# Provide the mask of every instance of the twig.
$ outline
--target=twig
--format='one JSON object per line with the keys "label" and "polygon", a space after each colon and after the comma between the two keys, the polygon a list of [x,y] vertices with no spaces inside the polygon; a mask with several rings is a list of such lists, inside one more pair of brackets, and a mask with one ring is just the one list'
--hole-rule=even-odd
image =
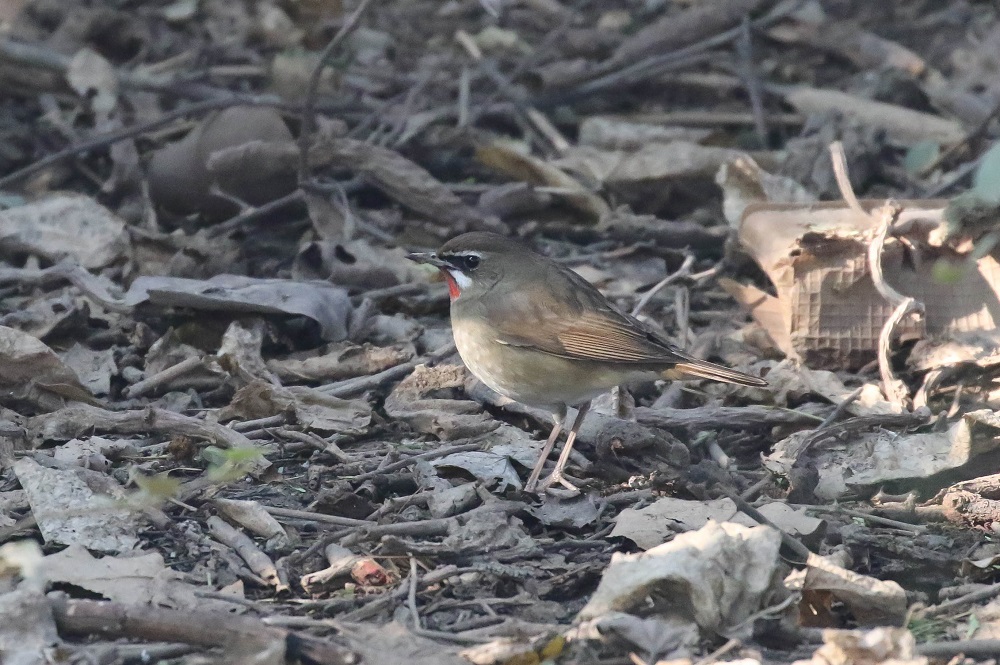
{"label": "twig", "polygon": [[420,619],[416,603],[416,595],[418,580],[418,572],[416,559],[411,555],[409,561],[410,567],[409,580],[407,600],[407,604],[410,612],[414,628],[419,630],[423,628]]}
{"label": "twig", "polygon": [[234,422],[230,422],[228,426],[236,431],[244,433],[255,430],[283,425],[286,421],[286,416],[284,413],[252,420]]}
{"label": "twig", "polygon": [[[707,406],[688,409],[656,408],[641,407],[636,409],[636,415],[639,423],[672,431],[701,428],[730,429],[744,429],[768,427],[780,424],[813,424],[819,419],[814,416],[788,409],[772,408],[760,406],[728,407]],[[594,413],[589,420],[597,420]]]}
{"label": "twig", "polygon": [[872,428],[891,428],[895,427],[904,428],[924,425],[930,417],[929,409],[917,410],[910,412],[904,412],[897,414],[885,414],[853,417],[837,424],[814,430],[802,443],[797,453],[798,459],[804,459],[804,455],[814,446],[829,440],[844,439],[847,435]]}
{"label": "twig", "polygon": [[308,179],[308,153],[311,146],[317,93],[321,75],[335,51],[354,30],[358,27],[360,20],[371,4],[372,0],[363,0],[356,10],[352,13],[320,54],[319,60],[310,77],[302,110],[300,132],[298,142],[300,153],[298,174],[300,184]]}
{"label": "twig", "polygon": [[901,404],[905,401],[909,394],[909,390],[903,382],[896,378],[892,370],[890,359],[891,344],[896,328],[906,316],[912,313],[924,313],[923,305],[912,298],[907,298],[898,305],[881,330],[878,345],[878,356],[880,372],[883,383],[883,388],[889,401]]}
{"label": "twig", "polygon": [[788,505],[815,512],[841,514],[866,520],[871,523],[908,531],[917,534],[922,533],[926,531],[926,526],[913,524],[908,523],[839,506],[819,506],[808,504],[788,504]]}
{"label": "twig", "polygon": [[64,595],[51,595],[46,597],[56,624],[61,635],[100,635],[106,639],[128,637],[138,639],[179,642],[210,647],[229,647],[234,644],[239,644],[255,653],[280,646],[290,660],[327,665],[347,665],[358,662],[358,656],[351,651],[332,642],[265,624],[259,619],[246,616],[236,616],[221,612],[179,610],[156,607],[127,606],[120,603],[89,600],[70,600]]}
{"label": "twig", "polygon": [[0,189],[4,189],[21,180],[63,160],[120,142],[163,127],[183,117],[229,107],[242,103],[240,99],[232,98],[211,99],[165,113],[155,120],[134,125],[94,137],[46,156],[26,166],[0,178]]}
{"label": "twig", "polygon": [[964,164],[951,172],[951,177],[923,191],[923,198],[936,198],[965,179],[977,169],[982,159],[982,155],[975,159]]}
{"label": "twig", "polygon": [[722,488],[725,495],[733,501],[739,510],[759,523],[767,525],[778,531],[781,535],[783,543],[787,546],[805,561],[809,558],[811,552],[805,545],[782,529],[758,510],[752,506],[733,491],[727,488]]}
{"label": "twig", "polygon": [[462,128],[469,126],[470,108],[470,72],[468,66],[463,66],[461,72],[459,80],[458,109],[458,116],[457,127]]}
{"label": "twig", "polygon": [[836,181],[842,197],[849,207],[858,214],[863,216],[868,217],[869,213],[862,207],[855,194],[848,175],[846,155],[841,141],[834,141],[829,147]]}
{"label": "twig", "polygon": [[768,134],[762,98],[762,88],[760,79],[754,67],[752,35],[749,20],[745,16],[740,29],[740,34],[736,41],[736,50],[740,60],[739,74],[745,85],[753,114],[755,129],[762,147],[767,146]]}
{"label": "twig", "polygon": [[816,430],[821,430],[833,424],[847,409],[852,404],[859,398],[863,390],[862,386],[853,391],[840,402],[836,406],[834,410],[817,426]]}
{"label": "twig", "polygon": [[730,639],[720,647],[705,657],[695,662],[694,665],[709,665],[718,660],[721,656],[725,655],[733,650],[742,646],[742,641],[735,639]]}
{"label": "twig", "polygon": [[[408,585],[401,584],[390,593],[369,597],[369,602],[364,606],[338,618],[342,621],[347,622],[364,620],[373,616],[383,609],[388,607],[395,601],[401,600],[407,596],[409,589]],[[449,564],[438,568],[424,575],[420,581],[420,586],[425,588],[454,576],[477,571],[474,567],[460,567]]]}
{"label": "twig", "polygon": [[888,400],[901,404],[909,396],[909,391],[903,382],[896,378],[892,369],[890,357],[892,341],[895,335],[895,331],[905,317],[912,313],[923,314],[925,306],[913,298],[904,296],[886,283],[881,264],[882,252],[889,228],[896,216],[897,209],[890,206],[884,206],[882,213],[883,218],[875,237],[869,247],[868,256],[869,271],[874,285],[883,298],[896,307],[881,329],[878,344],[878,361],[884,391]]}
{"label": "twig", "polygon": [[221,543],[233,549],[255,574],[261,578],[269,585],[274,587],[276,592],[285,591],[289,588],[281,583],[276,566],[269,556],[262,551],[251,538],[241,531],[235,528],[217,516],[208,517],[207,525],[212,536]]}
{"label": "twig", "polygon": [[691,268],[693,267],[695,259],[694,255],[688,254],[685,258],[681,266],[673,273],[664,278],[645,293],[634,307],[632,311],[632,316],[638,316],[639,314],[657,293],[675,281],[690,275]]}
{"label": "twig", "polygon": [[289,509],[270,506],[263,506],[266,512],[276,517],[283,517],[297,519],[346,527],[362,527],[375,526],[374,522],[318,513],[302,510]]}
{"label": "twig", "polygon": [[290,439],[308,445],[318,451],[328,454],[336,459],[341,463],[352,463],[356,460],[346,453],[339,447],[335,441],[329,441],[322,438],[312,432],[306,432],[285,428],[274,433],[279,437]]}
{"label": "twig", "polygon": [[[534,101],[534,106],[551,106],[565,103],[569,100],[612,87],[625,86],[663,74],[672,70],[688,67],[715,57],[711,50],[738,39],[744,28],[738,26],[690,45],[664,54],[655,55],[619,68],[620,62],[612,62],[598,70],[597,76],[569,91],[559,91],[542,96]],[[785,3],[763,17],[750,22],[751,29],[761,29],[781,20],[786,16],[796,11],[803,2]]]}
{"label": "twig", "polygon": [[[881,222],[868,250],[868,266],[873,284],[882,297],[896,308],[884,324],[880,332],[878,348],[878,362],[883,385],[883,390],[888,400],[901,405],[908,396],[909,392],[904,383],[896,378],[892,370],[890,359],[891,344],[897,327],[908,314],[924,312],[924,306],[911,297],[903,296],[885,281],[881,260],[884,246],[889,230],[899,211],[897,207],[887,204],[876,213]],[[875,215],[866,211],[859,202],[852,188],[847,171],[847,165],[842,143],[837,141],[830,145],[831,158],[840,193],[849,207],[860,215],[874,219]]]}
{"label": "twig", "polygon": [[304,194],[301,189],[297,189],[286,195],[259,206],[251,207],[231,218],[206,229],[206,235],[209,239],[218,238],[238,229],[243,226],[264,216],[287,206],[304,200]]}
{"label": "twig", "polygon": [[740,494],[740,498],[746,501],[752,501],[760,491],[761,491],[766,487],[774,482],[770,474],[767,474]]}
{"label": "twig", "polygon": [[728,471],[731,464],[731,459],[722,449],[717,440],[712,439],[707,445],[707,450],[711,458],[721,468]]}
{"label": "twig", "polygon": [[203,366],[203,360],[198,357],[190,357],[153,375],[124,388],[122,392],[123,396],[127,398],[139,397],[165,386],[175,379]]}
{"label": "twig", "polygon": [[923,177],[929,174],[940,165],[962,150],[966,149],[970,143],[987,132],[992,122],[1000,113],[1000,103],[997,103],[990,113],[974,128],[968,133],[964,139],[949,146],[938,154],[930,163],[920,169],[916,175]]}
{"label": "twig", "polygon": [[990,599],[1000,594],[1000,583],[996,583],[985,588],[977,590],[954,599],[940,603],[937,605],[925,608],[916,612],[917,615],[927,617],[936,616],[953,609],[981,601]]}
{"label": "twig", "polygon": [[917,645],[917,654],[937,659],[946,659],[961,655],[971,658],[992,657],[1000,655],[1000,639],[986,639],[982,640],[962,640],[947,642],[930,642]]}
{"label": "twig", "polygon": [[363,481],[386,473],[411,466],[418,461],[434,459],[447,456],[454,453],[481,450],[484,444],[481,442],[458,445],[439,449],[416,455],[400,461],[386,465],[378,469],[350,478],[350,480],[357,482]]}
{"label": "twig", "polygon": [[[254,105],[264,104],[285,106],[285,102],[277,95],[261,95],[235,92],[231,90],[202,83],[179,81],[169,76],[162,76],[123,69],[116,69],[114,75],[123,88],[150,91],[195,99],[227,101],[230,103]],[[38,68],[65,75],[71,66],[72,58],[42,45],[28,42],[20,42],[8,39],[0,39],[0,59],[28,67]]]}
{"label": "twig", "polygon": [[423,357],[387,369],[373,375],[358,377],[320,386],[316,389],[326,394],[338,397],[347,397],[379,386],[385,383],[407,375],[419,365],[436,362],[454,353],[456,349],[453,343],[445,346]]}

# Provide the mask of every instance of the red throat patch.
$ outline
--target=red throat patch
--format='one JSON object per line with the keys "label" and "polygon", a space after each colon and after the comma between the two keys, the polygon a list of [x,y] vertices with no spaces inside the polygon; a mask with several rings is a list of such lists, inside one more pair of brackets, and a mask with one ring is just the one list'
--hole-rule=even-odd
{"label": "red throat patch", "polygon": [[459,297],[460,293],[460,289],[454,278],[449,271],[442,269],[441,271],[447,283],[449,292],[450,299],[453,301]]}

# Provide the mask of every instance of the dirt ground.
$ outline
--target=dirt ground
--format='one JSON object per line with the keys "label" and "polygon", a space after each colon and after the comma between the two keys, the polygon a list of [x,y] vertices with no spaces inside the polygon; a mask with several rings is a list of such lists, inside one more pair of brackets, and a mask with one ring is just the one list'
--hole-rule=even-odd
{"label": "dirt ground", "polygon": [[[1000,652],[1000,417],[1000,147],[1000,8],[993,2],[814,0],[177,0],[173,1],[0,0],[0,659],[5,663],[379,663],[442,664],[866,663],[993,662]],[[434,269],[404,259],[470,230],[507,234],[581,274],[618,306],[690,353],[768,380],[764,389],[697,381],[642,383],[595,400],[567,470],[582,492],[527,493],[522,489],[550,427],[549,413],[502,399],[468,374],[452,343],[447,286]]]}

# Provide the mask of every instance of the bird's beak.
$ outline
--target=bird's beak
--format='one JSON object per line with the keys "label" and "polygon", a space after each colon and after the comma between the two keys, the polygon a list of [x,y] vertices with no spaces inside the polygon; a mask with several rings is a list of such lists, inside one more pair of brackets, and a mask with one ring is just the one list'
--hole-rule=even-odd
{"label": "bird's beak", "polygon": [[439,268],[445,268],[448,264],[437,257],[436,253],[429,252],[427,253],[411,253],[406,256],[406,258],[417,263],[429,264]]}

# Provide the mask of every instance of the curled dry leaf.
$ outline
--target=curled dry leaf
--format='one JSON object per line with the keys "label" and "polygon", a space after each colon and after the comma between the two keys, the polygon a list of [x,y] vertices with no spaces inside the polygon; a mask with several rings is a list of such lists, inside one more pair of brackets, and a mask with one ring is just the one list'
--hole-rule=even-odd
{"label": "curled dry leaf", "polygon": [[724,162],[719,168],[715,176],[715,181],[723,190],[723,210],[725,218],[733,229],[739,230],[745,208],[754,203],[809,203],[815,201],[816,197],[795,180],[785,176],[772,174],[764,170],[748,155],[738,155]]}
{"label": "curled dry leaf", "polygon": [[318,356],[300,358],[274,359],[267,361],[267,367],[283,381],[294,381],[327,382],[374,374],[411,360],[416,356],[415,348],[410,343],[387,346],[359,345],[347,343],[330,346]]}
{"label": "curled dry leaf", "polygon": [[912,633],[904,628],[880,627],[866,631],[860,630],[823,630],[823,646],[819,647],[810,660],[795,661],[794,665],[828,665],[832,663],[841,663],[845,665],[866,665],[878,663],[896,665],[927,665],[930,661],[925,657],[917,655],[916,641]]}
{"label": "curled dry leaf", "polygon": [[92,269],[105,267],[123,258],[128,248],[128,241],[125,222],[90,197],[67,194],[54,194],[37,201],[0,211],[0,240],[5,252],[32,253],[55,263],[67,257],[85,268]]}
{"label": "curled dry leaf", "polygon": [[658,19],[646,25],[620,45],[613,57],[614,62],[633,62],[654,53],[665,53],[694,43],[704,38],[737,25],[764,3],[763,0],[714,0],[687,6],[677,11],[668,12]]}
{"label": "curled dry leaf", "polygon": [[115,350],[111,348],[102,350],[93,350],[77,343],[67,350],[59,354],[63,363],[75,373],[84,388],[94,395],[104,396],[110,394],[112,378],[118,374],[118,369],[115,359]]}
{"label": "curled dry leaf", "polygon": [[264,340],[266,329],[263,321],[256,319],[251,322],[239,320],[231,322],[224,334],[217,355],[221,364],[232,374],[243,382],[257,379],[280,386],[280,381],[268,369],[261,355],[261,348]]}
{"label": "curled dry leaf", "polygon": [[371,421],[372,413],[370,405],[362,400],[348,400],[330,396],[313,389],[300,386],[285,388],[257,379],[242,388],[234,395],[230,405],[219,411],[219,418],[224,421],[232,419],[251,420],[292,412],[296,422],[306,428],[327,432],[349,433],[362,431]]}
{"label": "curled dry leaf", "polygon": [[274,587],[276,592],[283,592],[288,590],[288,585],[283,582],[275,564],[267,554],[262,551],[250,537],[221,518],[213,515],[205,522],[211,536],[236,552],[249,568],[253,572],[268,584]]}
{"label": "curled dry leaf", "polygon": [[138,523],[136,515],[127,508],[117,503],[125,499],[125,492],[110,476],[81,468],[57,469],[43,467],[31,458],[22,458],[15,463],[14,471],[27,496],[32,512],[45,542],[67,545],[80,545],[94,551],[117,553],[130,551],[138,545],[137,531]]}
{"label": "curled dry leaf", "polygon": [[[702,528],[710,521],[735,523],[750,527],[756,526],[757,522],[740,512],[734,502],[728,498],[705,501],[684,500],[671,497],[662,497],[646,508],[625,508],[615,519],[615,529],[608,535],[627,538],[643,549],[648,550],[664,543],[677,532],[692,531]],[[807,515],[804,509],[796,510],[780,502],[770,502],[757,509],[783,531],[799,539],[814,540],[825,531],[825,521]]]}
{"label": "curled dry leaf", "polygon": [[869,126],[885,131],[891,139],[906,145],[925,140],[935,141],[944,144],[956,143],[965,139],[966,133],[961,123],[900,106],[872,100],[836,90],[811,88],[806,86],[791,86],[782,91],[785,100],[799,111],[805,113],[826,113],[835,112]]}
{"label": "curled dry leaf", "polygon": [[801,606],[804,613],[816,615],[819,611],[811,611],[807,608],[811,603],[820,608],[828,606],[830,598],[843,604],[851,613],[855,621],[861,626],[892,625],[902,625],[907,613],[907,598],[905,590],[896,582],[879,580],[846,569],[827,558],[810,553],[805,569],[793,571],[785,578],[785,586],[802,594]]}
{"label": "curled dry leaf", "polygon": [[925,73],[928,66],[924,58],[908,48],[864,29],[854,21],[841,21],[828,20],[814,22],[806,21],[790,22],[771,28],[768,32],[768,36],[782,42],[799,42],[837,54],[851,61],[861,69],[899,69],[917,78]]}
{"label": "curled dry leaf", "polygon": [[340,341],[347,337],[353,307],[347,294],[343,289],[324,282],[303,282],[279,279],[258,279],[234,275],[219,275],[208,280],[197,280],[168,277],[141,277],[135,280],[124,298],[130,306],[145,304],[161,307],[187,307],[192,309],[235,313],[262,313],[306,316],[319,324],[322,336],[329,341]]}
{"label": "curled dry leaf", "polygon": [[447,486],[431,493],[427,500],[429,513],[435,518],[441,518],[464,513],[473,508],[479,502],[480,498],[476,490],[477,483],[465,483],[454,487]]}
{"label": "curled dry leaf", "polygon": [[[466,373],[464,366],[443,364],[432,367],[420,365],[405,379],[401,381],[385,400],[384,409],[389,416],[406,422],[417,431],[432,434],[446,440],[450,440],[474,436],[496,429],[499,424],[484,412],[478,404],[469,400],[429,397],[428,394],[444,394],[448,391],[459,392],[464,385]],[[502,460],[492,460],[502,465]]]}
{"label": "curled dry leaf", "polygon": [[270,541],[268,545],[276,549],[281,549],[287,546],[289,542],[288,534],[278,521],[264,509],[262,505],[256,501],[215,498],[212,502],[223,515],[255,534]]}
{"label": "curled dry leaf", "polygon": [[361,141],[347,138],[332,138],[318,141],[309,152],[310,163],[314,165],[328,165],[353,171],[363,176],[370,183],[401,204],[433,220],[447,219],[452,234],[462,229],[485,228],[492,225],[478,212],[466,204],[425,169],[393,150]]}
{"label": "curled dry leaf", "polygon": [[42,661],[42,654],[52,649],[52,645],[60,643],[60,638],[52,613],[52,609],[42,590],[31,586],[27,583],[23,583],[20,587],[0,595],[0,616],[4,616],[4,621],[0,622],[0,652],[4,657],[4,662],[16,665],[38,663]]}
{"label": "curled dry leaf", "polygon": [[137,457],[139,452],[138,442],[118,439],[114,440],[96,436],[92,436],[85,439],[73,439],[61,445],[55,449],[54,457],[56,461],[95,470],[106,471],[111,467],[112,460],[130,456]]}
{"label": "curled dry leaf", "polygon": [[[578,615],[577,620],[595,619],[610,612],[641,612],[645,616],[671,617],[694,624],[709,634],[730,634],[739,628],[742,633],[751,627],[742,624],[770,600],[778,585],[780,533],[769,527],[760,526],[749,528],[738,524],[709,522],[701,529],[679,535],[671,541],[638,554],[615,554],[592,597]],[[650,598],[668,599],[666,603],[649,607]]]}
{"label": "curled dry leaf", "polygon": [[575,208],[589,216],[590,223],[600,223],[612,210],[602,198],[585,187],[577,180],[556,166],[533,156],[520,152],[507,143],[499,141],[489,145],[477,147],[476,156],[479,161],[499,174],[531,184],[557,188],[554,193]]}
{"label": "curled dry leaf", "polygon": [[498,491],[504,491],[508,486],[520,489],[521,483],[517,472],[508,457],[485,451],[467,451],[449,455],[431,462],[434,467],[440,469],[457,468],[467,472],[474,477],[487,483],[499,482]]}
{"label": "curled dry leaf", "polygon": [[240,613],[244,606],[215,598],[205,598],[195,594],[200,588],[184,581],[184,575],[165,566],[161,554],[153,552],[132,556],[94,558],[83,545],[72,545],[62,551],[45,557],[40,564],[43,577],[51,584],[73,585],[103,598],[129,606],[142,606],[163,607],[181,610],[212,610],[227,613]]}
{"label": "curled dry leaf", "polygon": [[620,612],[610,612],[583,622],[569,632],[569,639],[586,639],[603,642],[623,642],[631,649],[636,649],[656,657],[656,663],[675,662],[690,662],[685,656],[690,654],[701,638],[696,624],[674,617],[663,619],[656,617],[643,618]]}
{"label": "curled dry leaf", "polygon": [[118,78],[112,65],[101,55],[89,48],[85,47],[77,52],[70,62],[66,75],[67,80],[75,92],[84,99],[88,99],[91,107],[98,118],[106,121],[118,103]]}
{"label": "curled dry leaf", "polygon": [[982,455],[1000,447],[1000,419],[992,410],[980,410],[965,414],[945,431],[901,433],[879,427],[871,431],[852,432],[851,446],[826,446],[809,442],[817,433],[800,431],[777,443],[764,463],[773,472],[788,476],[807,443],[811,462],[818,470],[819,481],[813,493],[822,500],[833,500],[860,489],[875,487],[891,481],[927,478],[942,472],[962,467]]}
{"label": "curled dry leaf", "polygon": [[698,143],[710,136],[713,130],[639,123],[611,117],[594,116],[584,119],[580,125],[578,138],[579,144],[605,150],[636,150],[650,143],[667,143],[675,141]]}
{"label": "curled dry leaf", "polygon": [[12,328],[0,327],[0,387],[4,394],[4,401],[10,403],[25,402],[42,411],[53,411],[63,406],[63,400],[82,401],[92,404],[98,403],[81,384],[75,373],[45,344],[33,337]]}
{"label": "curled dry leaf", "polygon": [[677,179],[695,177],[712,178],[722,164],[744,154],[731,149],[699,145],[691,142],[675,141],[668,143],[647,143],[635,151],[615,150],[611,151],[582,146],[568,151],[553,164],[562,170],[581,175],[587,181],[618,190],[624,190],[630,186],[642,184],[665,184]]}
{"label": "curled dry leaf", "polygon": [[547,500],[539,506],[528,507],[528,512],[538,519],[544,525],[557,528],[579,529],[589,524],[595,523],[604,510],[606,503],[602,500],[592,495],[586,495],[566,500]]}
{"label": "curled dry leaf", "polygon": [[[808,395],[819,395],[835,404],[841,403],[853,393],[835,373],[825,370],[814,370],[787,359],[776,363],[768,362],[771,366],[766,373],[768,384],[766,391],[767,397],[777,405],[792,406]],[[873,384],[864,384],[861,388],[861,393],[845,409],[846,413],[856,416],[865,416],[881,414],[900,414],[903,408],[898,404],[885,399],[879,387]]]}

